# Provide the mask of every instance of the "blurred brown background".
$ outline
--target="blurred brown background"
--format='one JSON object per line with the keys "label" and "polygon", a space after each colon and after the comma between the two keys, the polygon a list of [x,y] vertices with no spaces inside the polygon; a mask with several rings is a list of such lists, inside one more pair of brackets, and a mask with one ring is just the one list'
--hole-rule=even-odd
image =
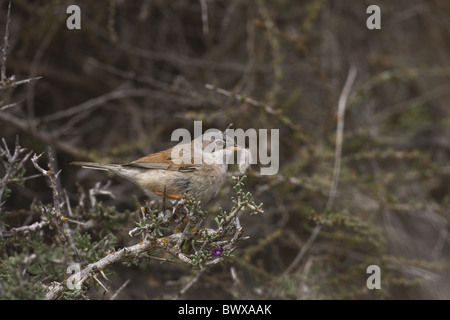
{"label": "blurred brown background", "polygon": [[[193,129],[193,120],[203,120],[203,130],[211,128],[225,129],[230,122],[234,128],[280,129],[280,170],[277,175],[260,177],[258,164],[248,174],[246,189],[252,192],[256,202],[264,202],[265,214],[255,216],[243,216],[241,221],[249,240],[242,242],[233,262],[216,266],[204,273],[181,298],[252,299],[377,299],[381,298],[450,299],[449,275],[450,109],[450,4],[447,0],[381,1],[338,0],[278,1],[206,0],[144,1],[17,1],[12,3],[7,75],[20,79],[41,76],[40,80],[0,92],[2,105],[18,102],[16,106],[0,111],[0,135],[12,146],[18,134],[21,145],[40,153],[50,144],[55,148],[63,187],[74,196],[77,182],[86,189],[112,178],[110,189],[117,199],[104,198],[104,202],[121,210],[136,209],[132,194],[143,200],[143,193],[133,185],[119,178],[70,166],[73,160],[125,162],[174,145],[170,140],[172,130],[179,128]],[[152,261],[145,268],[117,265],[108,284],[113,290],[130,281],[119,297],[124,299],[173,297],[195,274],[188,266]],[[338,100],[351,66],[356,66],[358,73],[347,104],[341,167],[336,197],[331,210],[325,210],[333,174]],[[25,188],[15,188],[6,205],[9,210],[27,210],[33,200],[51,201],[51,193],[42,178],[27,181]],[[366,9],[371,3],[381,7],[381,30],[368,30]],[[220,206],[230,208],[231,180],[207,207],[213,213]],[[81,8],[81,30],[68,30],[66,9],[73,3]],[[368,290],[366,268],[374,264],[381,267],[381,290]],[[301,261],[291,264],[310,236],[317,221],[324,223],[321,231]],[[206,88],[205,83],[253,99],[260,104],[245,103],[242,99],[225,96]],[[0,29],[3,38],[6,16],[7,0],[0,2]],[[273,115],[264,108],[265,103],[276,111]]]}

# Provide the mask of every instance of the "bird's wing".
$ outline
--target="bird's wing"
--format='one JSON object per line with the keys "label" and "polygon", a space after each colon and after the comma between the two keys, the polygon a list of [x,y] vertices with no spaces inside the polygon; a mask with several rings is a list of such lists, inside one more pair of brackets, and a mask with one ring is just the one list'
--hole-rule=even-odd
{"label": "bird's wing", "polygon": [[161,151],[141,158],[126,164],[126,166],[131,166],[140,168],[153,169],[167,170],[185,172],[189,172],[197,170],[201,166],[192,163],[188,163],[174,164],[172,160],[171,155],[170,148],[166,151]]}
{"label": "bird's wing", "polygon": [[189,172],[194,171],[198,169],[199,165],[184,164],[178,165],[171,165],[166,163],[148,162],[138,162],[134,161],[123,165],[137,168],[150,169],[168,170],[172,171]]}

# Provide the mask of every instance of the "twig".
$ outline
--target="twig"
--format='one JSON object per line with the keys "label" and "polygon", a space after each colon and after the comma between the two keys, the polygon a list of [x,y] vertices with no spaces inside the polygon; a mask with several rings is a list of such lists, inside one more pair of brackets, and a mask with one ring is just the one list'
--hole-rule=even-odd
{"label": "twig", "polygon": [[130,280],[131,279],[127,279],[122,285],[122,286],[118,288],[120,289],[117,289],[115,293],[111,296],[110,300],[115,300],[117,297],[125,287],[129,284]]}
{"label": "twig", "polygon": [[345,116],[345,111],[347,103],[348,98],[350,94],[355,78],[356,78],[357,70],[355,66],[352,66],[349,71],[344,87],[339,98],[338,106],[337,121],[336,145],[335,154],[334,173],[333,174],[332,183],[327,204],[325,209],[331,209],[336,193],[338,183],[341,164],[341,156],[342,152],[343,136]]}
{"label": "twig", "polygon": [[253,205],[249,203],[247,203],[246,206],[252,210],[257,212],[261,214],[264,213],[264,210],[256,207],[256,206]]}
{"label": "twig", "polygon": [[97,202],[96,196],[99,195],[107,195],[113,199],[115,199],[115,195],[107,188],[111,185],[111,181],[108,181],[103,187],[101,184],[101,182],[97,182],[94,187],[89,190],[89,196],[90,202],[92,207],[95,207]]}
{"label": "twig", "polygon": [[269,103],[274,105],[277,101],[276,97],[282,91],[281,81],[284,75],[283,76],[282,62],[284,58],[280,51],[281,45],[279,41],[279,36],[273,36],[280,33],[273,20],[270,15],[270,13],[263,0],[258,0],[256,3],[259,13],[264,21],[264,25],[266,30],[266,37],[271,49],[272,56],[271,67],[273,68],[272,87],[269,91],[267,97]]}
{"label": "twig", "polygon": [[321,225],[316,225],[312,233],[305,244],[301,247],[300,251],[288,267],[284,272],[283,274],[285,275],[290,273],[300,262],[303,258],[307,251],[309,251],[309,250],[313,243],[316,239],[321,230]]}
{"label": "twig", "polygon": [[[16,139],[14,152],[15,153],[11,154],[4,138],[2,138],[4,148],[0,147],[0,152],[4,153],[6,157],[8,163],[5,174],[3,178],[0,182],[0,202],[7,184],[12,181],[11,177],[15,175],[18,171],[22,169],[25,163],[31,155],[32,151],[25,155],[19,163],[19,157],[27,150],[19,145],[19,139],[17,135]],[[1,208],[1,202],[0,205]]]}
{"label": "twig", "polygon": [[[85,281],[94,276],[97,271],[104,269],[111,265],[125,260],[139,257],[140,254],[154,247],[156,243],[155,239],[148,238],[142,242],[129,247],[122,248],[121,250],[111,253],[96,262],[88,264],[85,268],[77,272],[74,276],[75,279],[82,279],[75,285],[82,285]],[[46,295],[46,299],[51,299],[49,300],[57,299],[62,293],[65,289],[65,285],[61,283],[53,283]]]}
{"label": "twig", "polygon": [[8,78],[6,82],[1,84],[0,89],[1,90],[9,88],[14,88],[18,86],[23,84],[27,84],[40,79],[43,77],[41,76],[36,76],[38,77],[33,77],[17,81],[14,81],[9,79]]}
{"label": "twig", "polygon": [[95,281],[107,292],[108,292],[108,290],[99,279],[98,279],[96,274],[95,274],[92,276]]}
{"label": "twig", "polygon": [[34,232],[40,230],[44,227],[48,225],[48,221],[39,221],[41,222],[36,222],[30,225],[26,226],[19,227],[17,228],[13,228],[10,230],[11,234],[26,234],[30,232]]}
{"label": "twig", "polygon": [[1,106],[0,109],[0,111],[3,111],[13,107],[17,106],[23,102],[15,102],[13,103]]}
{"label": "twig", "polygon": [[[64,216],[63,218],[62,216],[64,231],[66,236],[68,240],[68,242],[70,246],[77,256],[81,256],[78,249],[75,244],[75,242],[73,238],[73,232],[70,228],[68,222],[74,223],[85,227],[88,224],[85,222],[81,222]],[[72,209],[70,205],[70,200],[66,190],[64,189],[65,202],[66,204],[68,214],[71,218],[73,216],[72,211]]]}
{"label": "twig", "polygon": [[[29,180],[39,178],[43,176],[40,174],[36,174],[34,175],[27,176],[25,177],[9,179],[8,183],[14,183],[23,182]],[[32,153],[31,151],[30,154]]]}
{"label": "twig", "polygon": [[[41,42],[39,46],[35,52],[31,65],[30,70],[30,78],[35,78],[37,74],[39,67],[43,57],[53,38],[59,28],[59,23],[53,23],[49,31],[46,32],[45,36]],[[31,82],[29,86],[27,87],[26,102],[28,120],[34,119],[35,115],[34,105],[35,101],[35,82]]]}
{"label": "twig", "polygon": [[87,153],[65,142],[61,139],[51,134],[41,130],[37,129],[37,122],[32,120],[26,121],[28,120],[21,119],[11,114],[4,112],[0,112],[0,121],[5,122],[19,130],[28,133],[33,137],[38,139],[48,145],[52,145],[56,148],[69,154],[76,157],[88,157]]}
{"label": "twig", "polygon": [[[352,66],[349,71],[345,84],[340,96],[338,104],[337,135],[336,140],[335,161],[332,184],[325,210],[331,209],[336,193],[340,168],[343,139],[344,119],[346,104],[357,73],[356,67]],[[297,255],[288,267],[284,272],[285,275],[289,273],[299,264],[314,242],[321,231],[322,226],[319,223],[314,229],[307,241],[302,247]]]}
{"label": "twig", "polygon": [[[117,89],[102,95],[86,101],[76,106],[71,107],[54,113],[43,117],[40,119],[44,122],[48,122],[58,120],[64,118],[72,117],[78,114],[83,113],[88,111],[91,112],[97,108],[112,100],[124,98],[129,97],[141,97],[149,95],[149,90],[145,89],[141,89],[125,88],[126,89],[117,88]],[[88,116],[89,114],[85,115]]]}
{"label": "twig", "polygon": [[11,2],[9,2],[6,23],[4,39],[4,43],[2,49],[2,56],[1,75],[1,79],[0,79],[2,86],[6,83],[7,80],[6,75],[6,71],[7,53],[9,46],[9,32],[10,18]]}
{"label": "twig", "polygon": [[41,167],[38,163],[39,158],[41,157],[43,153],[39,155],[34,155],[31,160],[35,168],[44,176],[49,178],[50,182],[50,186],[52,190],[53,201],[53,205],[50,214],[50,221],[52,225],[56,228],[58,235],[58,240],[62,242],[66,242],[66,236],[64,232],[64,227],[63,223],[65,218],[61,211],[62,207],[60,200],[60,193],[57,184],[57,179],[61,171],[56,172],[56,169],[54,157],[50,146],[48,150],[49,166],[50,170],[46,170]]}
{"label": "twig", "polygon": [[[237,72],[241,73],[246,66],[244,63],[232,62],[216,62],[214,61],[191,57],[184,55],[167,52],[157,52],[127,45],[128,44],[119,43],[119,48],[120,48],[128,53],[151,60],[167,62],[181,68],[189,68],[214,70],[225,72]],[[265,66],[260,66],[259,71],[268,72],[269,68]]]}
{"label": "twig", "polygon": [[302,141],[308,141],[308,137],[301,133],[300,127],[298,124],[294,124],[288,117],[284,116],[281,112],[274,109],[269,105],[265,103],[257,101],[251,98],[220,88],[218,88],[213,85],[209,84],[205,84],[205,88],[211,90],[215,91],[217,93],[228,97],[233,98],[241,102],[245,103],[261,108],[268,114],[277,118],[292,131],[295,132]]}
{"label": "twig", "polygon": [[[97,278],[97,273],[104,275],[101,271],[113,264],[128,260],[140,258],[142,254],[157,249],[199,269],[198,277],[209,267],[226,260],[230,253],[234,251],[238,243],[242,238],[243,230],[238,218],[238,214],[247,203],[238,196],[236,208],[230,213],[217,230],[209,229],[199,229],[202,220],[192,213],[195,207],[186,207],[188,200],[182,199],[177,202],[178,221],[183,225],[183,229],[175,228],[180,231],[163,237],[159,232],[153,232],[159,228],[166,228],[171,216],[165,216],[163,212],[156,213],[150,212],[156,219],[150,219],[148,224],[142,225],[145,221],[143,215],[138,227],[130,231],[128,235],[133,236],[137,233],[143,231],[143,240],[137,244],[109,253],[98,261],[89,264],[83,269],[74,274],[70,278],[81,279],[74,285],[79,286],[92,277],[106,290],[105,286]],[[66,289],[64,283],[54,282],[46,295],[46,299],[57,299]],[[194,244],[200,244],[201,248],[190,254],[182,252],[182,244],[185,239],[192,239]],[[227,254],[211,257],[210,250],[214,247],[221,247]],[[179,295],[184,293],[197,280],[193,279],[186,287],[182,288]],[[44,174],[50,174],[41,168],[39,169]],[[252,205],[255,210],[260,208]],[[161,213],[164,217],[161,222]],[[38,161],[33,157],[34,162]]]}
{"label": "twig", "polygon": [[116,0],[110,0],[109,3],[108,22],[107,27],[109,35],[110,40],[114,43],[118,43],[118,36],[115,29],[115,24],[116,6]]}
{"label": "twig", "polygon": [[231,92],[221,88],[218,88],[210,84],[205,84],[205,88],[212,90],[222,95],[233,98],[242,102],[244,102],[254,106],[263,108],[264,111],[270,115],[276,115],[277,113],[272,107],[266,104],[257,101],[246,96]]}
{"label": "twig", "polygon": [[206,37],[209,33],[209,24],[208,13],[207,0],[200,0],[201,9],[202,15],[201,13],[202,27],[203,33]]}
{"label": "twig", "polygon": [[198,270],[198,271],[194,278],[187,283],[183,288],[181,288],[177,295],[173,298],[173,300],[177,300],[189,290],[192,286],[194,284],[198,281],[201,275],[205,272],[206,268],[202,268],[204,269]]}

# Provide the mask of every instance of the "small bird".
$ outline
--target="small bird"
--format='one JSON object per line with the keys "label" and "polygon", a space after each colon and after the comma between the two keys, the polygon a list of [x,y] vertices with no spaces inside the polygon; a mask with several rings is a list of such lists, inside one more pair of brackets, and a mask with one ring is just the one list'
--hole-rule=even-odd
{"label": "small bird", "polygon": [[[151,154],[128,163],[120,164],[114,164],[87,162],[72,162],[71,164],[91,169],[111,171],[120,176],[138,185],[147,195],[151,200],[170,199],[179,199],[192,196],[196,200],[204,204],[217,195],[226,178],[227,166],[226,158],[241,148],[237,147],[225,147],[226,136],[220,132],[220,137],[213,136],[205,141],[205,135],[200,136],[189,143],[181,144],[159,152]],[[189,160],[181,163],[180,159]],[[196,159],[202,159],[199,164]],[[206,152],[207,148],[212,152]]]}

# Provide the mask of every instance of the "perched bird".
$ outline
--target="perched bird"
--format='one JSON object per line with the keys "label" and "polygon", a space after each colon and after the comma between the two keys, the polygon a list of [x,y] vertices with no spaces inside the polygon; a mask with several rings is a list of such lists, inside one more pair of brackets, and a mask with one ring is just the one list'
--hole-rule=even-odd
{"label": "perched bird", "polygon": [[240,147],[231,146],[225,147],[226,137],[222,134],[209,137],[201,136],[186,144],[179,144],[171,148],[143,157],[131,162],[122,164],[114,164],[87,162],[72,162],[71,164],[91,169],[111,171],[120,176],[138,185],[153,200],[157,200],[163,197],[167,199],[182,199],[185,195],[191,196],[204,204],[217,195],[226,178],[227,166],[227,157],[233,156],[233,152],[238,151]]}

